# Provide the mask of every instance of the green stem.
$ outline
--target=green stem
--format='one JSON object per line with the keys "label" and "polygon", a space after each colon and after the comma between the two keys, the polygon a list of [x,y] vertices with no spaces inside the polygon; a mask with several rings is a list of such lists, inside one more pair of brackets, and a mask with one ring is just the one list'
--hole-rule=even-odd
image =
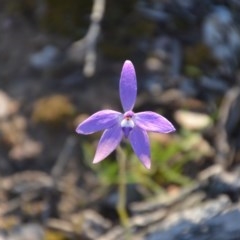
{"label": "green stem", "polygon": [[122,148],[118,146],[117,151],[117,158],[119,166],[119,188],[118,193],[119,197],[118,199],[117,210],[119,215],[120,221],[122,225],[126,230],[128,237],[126,237],[126,239],[130,239],[129,234],[129,217],[127,212],[126,203],[127,194],[126,189],[126,155]]}

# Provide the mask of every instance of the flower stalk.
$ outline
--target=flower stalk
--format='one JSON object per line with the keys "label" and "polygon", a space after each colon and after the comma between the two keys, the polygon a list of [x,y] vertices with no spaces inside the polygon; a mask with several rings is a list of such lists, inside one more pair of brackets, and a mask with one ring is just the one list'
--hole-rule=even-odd
{"label": "flower stalk", "polygon": [[119,182],[118,194],[118,198],[117,209],[121,223],[124,227],[128,227],[129,223],[129,219],[127,211],[126,202],[127,204],[127,191],[126,171],[126,155],[122,148],[119,146],[117,149],[117,157],[119,168],[119,177],[118,184]]}
{"label": "flower stalk", "polygon": [[126,167],[126,163],[127,157],[125,151],[119,146],[118,145],[117,152],[117,157],[119,168],[119,177],[118,184],[119,182],[118,191],[118,197],[117,210],[122,227],[125,229],[125,233],[126,235],[125,239],[130,239],[129,217],[127,209],[127,184]]}

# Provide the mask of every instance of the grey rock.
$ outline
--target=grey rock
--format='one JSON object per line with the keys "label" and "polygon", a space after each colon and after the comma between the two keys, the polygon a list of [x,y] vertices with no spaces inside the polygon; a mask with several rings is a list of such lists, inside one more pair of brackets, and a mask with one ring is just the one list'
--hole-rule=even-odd
{"label": "grey rock", "polygon": [[59,51],[55,46],[51,45],[48,45],[44,47],[44,48],[37,52],[32,54],[29,59],[30,66],[38,70],[43,70],[53,65],[59,55]]}
{"label": "grey rock", "polygon": [[30,224],[23,225],[9,233],[9,235],[2,239],[7,240],[43,240],[44,238],[44,229],[38,224],[32,223],[28,223]]}
{"label": "grey rock", "polygon": [[203,40],[206,45],[209,46],[213,54],[219,61],[223,63],[222,69],[228,69],[232,65],[236,66],[238,58],[238,54],[240,50],[240,33],[234,20],[232,12],[227,8],[223,6],[219,6],[214,8],[214,9],[211,13],[207,15],[203,23]]}
{"label": "grey rock", "polygon": [[[151,240],[211,240],[238,240],[240,235],[240,211],[239,207],[229,208],[230,204],[229,199],[222,197],[216,200],[207,202],[205,206],[198,207],[174,214],[165,220],[165,224],[159,226],[159,230],[149,235],[144,239]],[[224,212],[223,211],[224,209],[228,209]]]}

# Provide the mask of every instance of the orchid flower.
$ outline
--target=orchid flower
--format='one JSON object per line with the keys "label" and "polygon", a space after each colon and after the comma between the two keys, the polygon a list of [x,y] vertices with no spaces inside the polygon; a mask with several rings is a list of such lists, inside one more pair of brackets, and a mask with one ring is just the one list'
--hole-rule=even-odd
{"label": "orchid flower", "polygon": [[92,163],[97,163],[101,161],[116,149],[123,137],[128,138],[135,153],[139,159],[146,168],[150,169],[151,165],[150,152],[150,145],[147,131],[163,133],[169,133],[175,130],[174,126],[164,117],[154,112],[147,111],[136,113],[133,112],[133,108],[136,100],[137,92],[137,84],[135,70],[131,61],[127,60],[124,63],[121,74],[119,87],[120,93],[120,98],[124,113],[112,110],[102,110],[97,112],[78,125],[75,131],[79,134],[85,134],[85,135],[94,133],[98,131],[104,130],[104,131],[98,144],[96,152]]}

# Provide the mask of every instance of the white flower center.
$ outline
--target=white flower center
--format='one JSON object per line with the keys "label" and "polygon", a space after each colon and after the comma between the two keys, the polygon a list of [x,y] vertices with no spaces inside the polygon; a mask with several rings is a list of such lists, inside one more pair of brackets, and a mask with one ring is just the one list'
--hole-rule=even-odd
{"label": "white flower center", "polygon": [[124,118],[121,122],[121,127],[124,128],[133,128],[135,125],[134,120],[133,122],[132,118]]}
{"label": "white flower center", "polygon": [[120,124],[124,133],[125,137],[128,137],[129,134],[134,127],[135,126],[134,119],[134,113],[131,111],[126,112],[123,116],[123,117],[120,123]]}

